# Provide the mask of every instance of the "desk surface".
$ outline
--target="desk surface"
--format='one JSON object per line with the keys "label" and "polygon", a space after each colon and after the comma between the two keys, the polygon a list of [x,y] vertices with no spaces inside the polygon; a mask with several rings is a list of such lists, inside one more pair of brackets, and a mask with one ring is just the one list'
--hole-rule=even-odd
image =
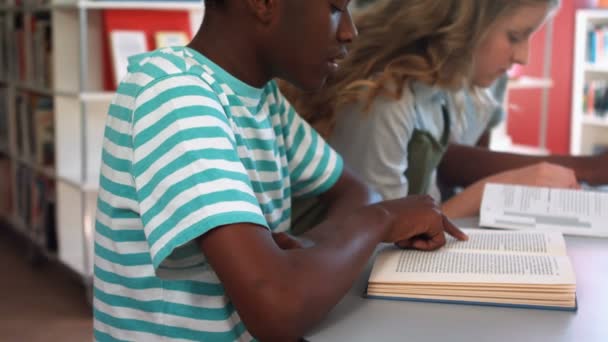
{"label": "desk surface", "polygon": [[[518,341],[578,341],[590,342],[597,341],[608,342],[608,239],[575,237],[567,236],[566,240],[568,252],[576,274],[577,286],[578,312],[572,312],[451,304],[430,303],[369,299],[362,297],[370,270],[371,262],[349,292],[330,314],[307,338],[310,342],[323,341],[426,341]],[[461,227],[477,227],[476,222],[472,220],[456,220]]]}

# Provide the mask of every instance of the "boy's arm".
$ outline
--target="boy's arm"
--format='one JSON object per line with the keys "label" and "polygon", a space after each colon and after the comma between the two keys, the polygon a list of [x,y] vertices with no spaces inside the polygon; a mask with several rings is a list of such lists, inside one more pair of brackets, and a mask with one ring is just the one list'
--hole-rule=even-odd
{"label": "boy's arm", "polygon": [[345,166],[341,175],[337,182],[326,192],[320,196],[322,201],[328,206],[328,218],[337,217],[346,217],[355,210],[371,203],[378,202],[382,199],[380,195],[367,186],[351,171]]}
{"label": "boy's arm", "polygon": [[309,248],[282,249],[274,240],[270,232],[265,228],[249,224],[237,224],[214,229],[200,238],[200,246],[225,288],[227,294],[250,333],[260,341],[294,341],[305,334],[314,324],[322,319],[350,288],[387,229],[387,218],[381,209],[371,209],[363,213],[355,214],[334,226],[330,220],[324,222],[326,232],[333,230],[333,234],[326,234],[323,243],[316,243]]}
{"label": "boy's arm", "polygon": [[[338,220],[346,218],[357,210],[367,205],[381,201],[382,199],[381,195],[374,191],[363,182],[351,171],[345,165],[339,178],[333,186],[327,191],[320,195],[320,199],[327,208],[327,215],[326,220]],[[323,228],[328,225],[321,224],[314,227],[297,237],[289,237],[282,233],[274,235],[276,239],[286,239],[290,245],[295,244],[299,246],[307,246],[311,244],[311,240],[317,240],[322,239],[326,232]]]}
{"label": "boy's arm", "polygon": [[302,336],[334,306],[348,290],[364,267],[376,246],[380,241],[399,242],[400,246],[412,247],[424,250],[436,249],[445,243],[444,230],[462,240],[467,237],[442,216],[430,197],[411,197],[361,208],[342,218],[334,217],[325,221],[316,228],[324,232],[309,248],[281,248],[267,229],[251,224],[234,224],[216,228],[199,238],[201,249],[224,286],[228,295],[248,330],[257,338],[264,341],[292,341]]}
{"label": "boy's arm", "polygon": [[578,180],[594,185],[601,184],[608,184],[608,153],[595,156],[560,156],[556,155],[546,156],[533,156],[493,151],[485,148],[475,147],[456,144],[451,144],[448,149],[439,167],[439,177],[444,185],[451,186],[467,186],[479,180],[500,172],[523,167],[543,162],[555,164],[572,169],[575,173]]}

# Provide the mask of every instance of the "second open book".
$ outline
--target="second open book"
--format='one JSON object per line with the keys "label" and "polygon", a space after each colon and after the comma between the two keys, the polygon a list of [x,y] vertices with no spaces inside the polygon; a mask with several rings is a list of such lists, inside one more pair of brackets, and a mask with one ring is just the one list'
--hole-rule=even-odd
{"label": "second open book", "polygon": [[450,238],[446,246],[437,251],[429,252],[406,250],[390,247],[380,252],[376,257],[368,283],[367,296],[373,298],[450,302],[490,305],[528,307],[567,310],[576,310],[576,282],[574,272],[566,252],[565,241],[560,233],[471,230],[465,230],[469,236],[469,241],[463,242]]}
{"label": "second open book", "polygon": [[599,237],[608,237],[608,192],[536,187],[516,185],[496,184],[486,184],[480,211],[480,227],[525,230],[548,231],[560,232],[566,235],[573,235]]}

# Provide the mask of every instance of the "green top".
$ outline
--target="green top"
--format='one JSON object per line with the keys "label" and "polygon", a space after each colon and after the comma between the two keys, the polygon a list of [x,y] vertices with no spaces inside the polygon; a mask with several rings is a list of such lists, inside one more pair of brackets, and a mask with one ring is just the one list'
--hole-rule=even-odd
{"label": "green top", "polygon": [[440,163],[449,143],[450,133],[450,117],[445,103],[442,107],[442,113],[444,121],[444,127],[442,136],[439,140],[427,131],[420,129],[415,129],[408,144],[408,153],[407,155],[409,167],[405,172],[409,185],[409,194],[426,194],[431,184],[434,172]]}

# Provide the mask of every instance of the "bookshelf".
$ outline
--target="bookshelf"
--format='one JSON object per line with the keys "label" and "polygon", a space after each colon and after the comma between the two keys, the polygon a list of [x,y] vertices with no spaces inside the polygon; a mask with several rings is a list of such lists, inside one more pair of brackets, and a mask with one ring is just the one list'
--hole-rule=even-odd
{"label": "bookshelf", "polygon": [[595,99],[601,88],[597,87],[608,80],[608,9],[586,9],[577,11],[576,15],[574,68],[573,77],[571,131],[570,152],[575,155],[590,154],[608,145],[608,114],[603,105],[597,103]]}
{"label": "bookshelf", "polygon": [[15,231],[28,239],[37,254],[60,262],[82,278],[85,284],[90,285],[93,271],[93,245],[94,223],[105,119],[113,94],[105,82],[107,62],[104,58],[104,10],[129,10],[136,15],[141,11],[185,11],[190,21],[191,32],[196,32],[204,14],[203,1],[136,1],[0,0],[0,178],[0,220],[8,223]]}

